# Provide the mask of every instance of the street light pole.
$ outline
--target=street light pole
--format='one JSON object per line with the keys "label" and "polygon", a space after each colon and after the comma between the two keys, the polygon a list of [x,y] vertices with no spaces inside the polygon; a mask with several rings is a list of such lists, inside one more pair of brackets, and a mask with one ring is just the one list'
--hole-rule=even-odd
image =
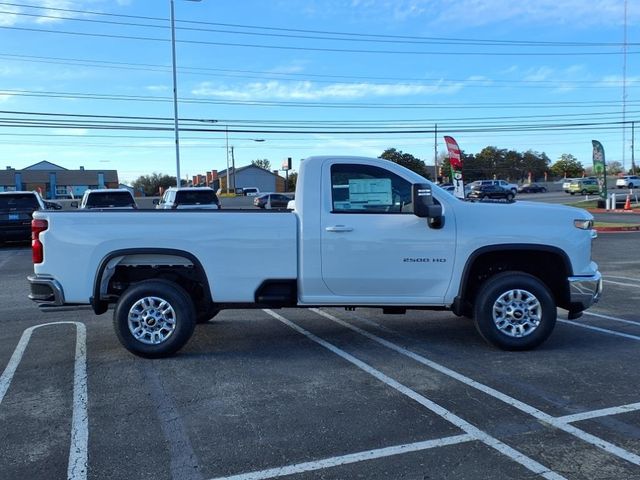
{"label": "street light pole", "polygon": [[[181,183],[180,178],[180,161],[179,138],[178,102],[177,91],[177,73],[176,50],[175,20],[174,9],[174,0],[170,0],[170,22],[171,36],[172,58],[173,93],[174,119],[175,154],[176,160],[176,186],[180,187]],[[188,0],[191,1],[198,2],[201,0]]]}
{"label": "street light pole", "polygon": [[180,162],[179,139],[178,103],[177,96],[177,79],[176,56],[175,26],[174,7],[174,0],[170,0],[170,14],[171,34],[172,56],[173,93],[174,119],[175,156],[176,160],[176,186],[180,188]]}

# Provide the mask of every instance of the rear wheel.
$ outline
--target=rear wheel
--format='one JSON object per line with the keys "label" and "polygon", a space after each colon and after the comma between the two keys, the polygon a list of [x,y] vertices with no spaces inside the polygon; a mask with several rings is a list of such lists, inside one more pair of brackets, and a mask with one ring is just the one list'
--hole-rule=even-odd
{"label": "rear wheel", "polygon": [[508,201],[512,201],[514,199],[514,195],[512,193],[508,193],[506,196],[506,200]]}
{"label": "rear wheel", "polygon": [[174,282],[163,280],[147,280],[135,284],[128,288],[120,298],[114,311],[113,323],[118,339],[127,350],[139,356],[149,358],[160,358],[172,355],[185,345],[190,338],[194,330],[196,318],[193,302],[185,290]]}
{"label": "rear wheel", "polygon": [[476,300],[474,312],[476,327],[486,341],[504,350],[528,350],[536,347],[546,340],[552,332],[556,322],[556,304],[551,294],[545,284],[535,277],[526,273],[513,271],[502,273],[490,278],[482,288]]}
{"label": "rear wheel", "polygon": [[583,189],[581,192],[582,195],[587,195],[587,193],[588,193],[586,189]]}

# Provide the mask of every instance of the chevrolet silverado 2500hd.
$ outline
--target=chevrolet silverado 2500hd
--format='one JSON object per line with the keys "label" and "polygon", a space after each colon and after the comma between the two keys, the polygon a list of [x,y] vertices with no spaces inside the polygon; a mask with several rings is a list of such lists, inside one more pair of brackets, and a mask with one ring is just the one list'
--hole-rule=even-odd
{"label": "chevrolet silverado 2500hd", "polygon": [[32,300],[49,305],[90,304],[98,315],[106,312],[110,303],[115,305],[113,320],[117,336],[125,348],[140,356],[161,357],[175,353],[190,339],[197,321],[206,321],[223,308],[336,307],[381,307],[387,312],[400,313],[408,309],[451,309],[456,315],[474,317],[478,332],[490,343],[503,349],[518,350],[534,348],[550,335],[556,322],[556,306],[568,310],[571,319],[598,300],[603,284],[596,264],[591,261],[591,243],[595,235],[592,216],[583,210],[564,206],[525,202],[467,202],[454,197],[410,170],[380,158],[338,157],[312,157],[301,162],[294,212],[218,210],[208,211],[171,210],[36,212],[33,223],[34,274],[29,277]]}

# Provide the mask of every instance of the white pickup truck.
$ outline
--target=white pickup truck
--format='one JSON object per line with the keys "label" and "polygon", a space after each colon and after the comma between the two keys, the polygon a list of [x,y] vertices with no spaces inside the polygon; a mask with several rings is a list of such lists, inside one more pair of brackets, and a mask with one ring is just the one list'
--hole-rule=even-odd
{"label": "white pickup truck", "polygon": [[525,202],[472,202],[460,200],[409,170],[383,159],[331,156],[306,158],[300,166],[294,211],[171,210],[36,212],[32,225],[34,272],[29,278],[32,300],[47,305],[90,304],[98,315],[106,312],[110,304],[115,304],[113,321],[118,338],[126,349],[143,357],[163,357],[177,352],[190,338],[198,321],[207,321],[223,308],[339,307],[380,307],[386,313],[402,313],[409,309],[452,310],[456,315],[474,318],[479,332],[491,345],[510,350],[533,349],[551,334],[556,321],[556,306],[568,310],[571,319],[598,300],[602,287],[601,275],[591,257],[591,243],[595,235],[592,216],[583,210],[563,206]]}

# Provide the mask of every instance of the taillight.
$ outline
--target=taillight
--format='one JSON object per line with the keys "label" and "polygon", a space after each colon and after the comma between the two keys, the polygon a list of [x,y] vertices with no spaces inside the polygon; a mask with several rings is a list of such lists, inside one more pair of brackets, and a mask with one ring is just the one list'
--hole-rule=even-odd
{"label": "taillight", "polygon": [[38,219],[33,219],[31,223],[32,239],[32,259],[34,264],[38,264],[43,262],[44,253],[42,244],[39,237],[40,233],[48,229],[48,223],[46,220]]}

